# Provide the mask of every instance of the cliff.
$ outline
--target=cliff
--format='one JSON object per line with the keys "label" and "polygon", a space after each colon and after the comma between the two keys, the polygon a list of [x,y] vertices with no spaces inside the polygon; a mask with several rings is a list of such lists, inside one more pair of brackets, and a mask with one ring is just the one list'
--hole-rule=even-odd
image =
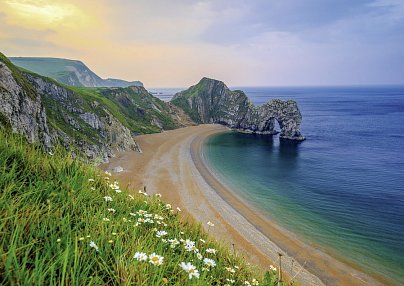
{"label": "cliff", "polygon": [[238,90],[232,92],[223,82],[216,80],[207,78],[203,78],[197,85],[193,86],[186,90],[176,94],[173,98],[171,102],[181,108],[197,123],[218,123],[245,132],[263,134],[274,134],[278,133],[275,129],[275,119],[278,123],[280,128],[280,138],[283,139],[302,141],[305,139],[300,132],[300,126],[302,117],[296,102],[292,100],[284,101],[278,99],[274,99],[261,106],[254,106],[243,92]]}
{"label": "cliff", "polygon": [[11,128],[13,132],[23,134],[30,143],[39,143],[48,151],[58,143],[70,148],[77,149],[92,160],[98,159],[105,161],[112,155],[114,150],[135,150],[139,149],[133,138],[135,134],[154,133],[183,126],[186,115],[179,113],[177,108],[154,97],[141,86],[135,86],[124,88],[81,88],[62,85],[51,79],[18,69],[5,56],[0,53],[0,127]]}
{"label": "cliff", "polygon": [[103,79],[96,74],[91,70],[81,61],[57,58],[26,57],[9,57],[10,61],[17,66],[33,72],[53,79],[61,83],[73,86],[84,87],[117,87],[140,86],[144,85],[139,81],[128,81],[117,79]]}

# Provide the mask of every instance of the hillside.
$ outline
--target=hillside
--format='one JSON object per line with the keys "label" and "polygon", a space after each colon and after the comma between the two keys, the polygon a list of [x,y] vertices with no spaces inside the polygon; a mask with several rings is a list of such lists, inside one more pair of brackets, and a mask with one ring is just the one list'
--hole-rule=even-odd
{"label": "hillside", "polygon": [[53,79],[61,83],[73,86],[84,87],[117,87],[140,86],[144,85],[139,81],[133,81],[129,82],[124,80],[116,79],[103,79],[92,71],[81,61],[57,58],[26,57],[9,57],[10,61],[17,66],[33,72]]}
{"label": "hillside", "polygon": [[106,174],[101,174],[97,169],[72,158],[64,149],[56,148],[53,153],[47,154],[35,145],[29,145],[24,138],[0,128],[0,212],[2,219],[0,225],[0,285],[223,285],[229,283],[233,285],[276,285],[276,270],[268,271],[263,282],[262,276],[241,258],[230,253],[229,249],[217,243],[205,233],[198,224],[181,222],[175,207],[163,203],[157,195],[149,196],[145,193],[131,194]]}
{"label": "hillside", "polygon": [[0,125],[9,126],[16,132],[23,134],[30,143],[40,142],[46,149],[50,149],[59,142],[68,148],[78,149],[86,154],[89,159],[105,161],[112,155],[113,150],[140,150],[133,138],[135,134],[153,133],[180,127],[191,121],[179,109],[152,96],[142,87],[112,88],[93,88],[73,87],[61,84],[49,78],[18,69],[4,55],[0,54]]}
{"label": "hillside", "polygon": [[203,78],[195,85],[184,91],[178,93],[172,98],[171,102],[184,110],[195,122],[202,123],[218,123],[243,132],[262,134],[275,134],[279,132],[275,128],[275,119],[278,123],[280,128],[280,138],[289,140],[300,141],[305,140],[300,131],[300,126],[302,118],[301,114],[296,102],[292,100],[283,101],[278,99],[274,99],[261,106],[254,106],[242,90],[231,91],[223,82],[216,80],[207,78]]}

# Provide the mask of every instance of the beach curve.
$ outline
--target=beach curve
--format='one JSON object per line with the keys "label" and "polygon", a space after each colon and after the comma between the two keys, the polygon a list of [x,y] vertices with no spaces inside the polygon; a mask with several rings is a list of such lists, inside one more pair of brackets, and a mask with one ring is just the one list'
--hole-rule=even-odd
{"label": "beach curve", "polygon": [[125,170],[115,176],[130,188],[137,189],[146,186],[148,193],[161,193],[165,201],[181,208],[185,217],[191,217],[199,221],[207,228],[206,222],[211,221],[217,225],[208,231],[213,235],[226,243],[230,246],[234,244],[238,252],[245,256],[249,261],[267,269],[270,264],[275,264],[278,260],[278,253],[283,253],[282,262],[284,271],[302,285],[382,285],[364,274],[301,242],[292,234],[288,233],[260,215],[228,189],[214,174],[208,167],[203,157],[202,148],[205,141],[208,137],[219,132],[228,130],[221,125],[199,125],[156,134],[138,136],[137,140],[144,153],[128,152],[118,153],[116,158],[112,159],[107,168],[111,169],[120,166]]}

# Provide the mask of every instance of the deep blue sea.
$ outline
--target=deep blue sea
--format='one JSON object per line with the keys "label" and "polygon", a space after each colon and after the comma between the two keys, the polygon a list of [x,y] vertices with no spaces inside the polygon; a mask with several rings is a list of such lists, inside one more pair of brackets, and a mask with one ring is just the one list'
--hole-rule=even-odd
{"label": "deep blue sea", "polygon": [[358,265],[367,272],[381,274],[404,286],[404,86],[373,86],[369,87],[303,87],[265,88],[237,87],[245,92],[254,104],[260,105],[273,98],[296,100],[303,117],[301,130],[307,140],[299,144],[279,140],[278,136],[261,136],[228,132],[211,137],[205,145],[204,153],[215,173],[239,195],[262,213],[307,242],[337,257],[343,258]]}

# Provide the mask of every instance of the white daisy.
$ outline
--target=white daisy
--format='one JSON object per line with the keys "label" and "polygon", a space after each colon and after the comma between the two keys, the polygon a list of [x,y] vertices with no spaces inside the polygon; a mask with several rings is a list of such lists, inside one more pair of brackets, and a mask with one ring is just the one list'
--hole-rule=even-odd
{"label": "white daisy", "polygon": [[191,278],[193,277],[199,278],[200,275],[198,270],[197,270],[195,266],[190,263],[181,262],[180,266],[183,270],[187,272],[189,276],[189,279],[193,279]]}
{"label": "white daisy", "polygon": [[209,267],[215,267],[216,265],[215,261],[211,259],[207,258],[206,258],[204,259],[203,260],[204,264]]}
{"label": "white daisy", "polygon": [[166,231],[162,230],[163,231],[157,231],[156,236],[156,237],[160,237],[164,236],[168,234]]}
{"label": "white daisy", "polygon": [[90,242],[89,246],[93,248],[97,251],[99,250],[98,246],[96,245],[94,241],[90,241]]}
{"label": "white daisy", "polygon": [[140,252],[136,252],[134,256],[135,259],[139,261],[147,261],[148,257],[146,254],[147,253]]}
{"label": "white daisy", "polygon": [[163,264],[163,259],[165,258],[161,256],[154,253],[153,253],[149,255],[149,262],[154,265],[158,266],[162,264]]}

